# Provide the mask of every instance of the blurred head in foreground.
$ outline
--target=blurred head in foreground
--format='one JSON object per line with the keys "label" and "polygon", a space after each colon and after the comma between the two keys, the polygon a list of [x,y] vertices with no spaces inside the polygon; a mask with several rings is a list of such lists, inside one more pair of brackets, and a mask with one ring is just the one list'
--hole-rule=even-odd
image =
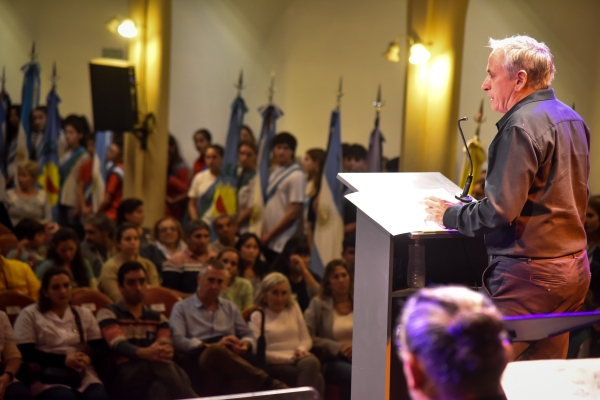
{"label": "blurred head in foreground", "polygon": [[396,329],[396,342],[406,378],[409,391],[413,399],[440,399],[449,400],[486,398],[504,395],[500,380],[505,367],[512,356],[501,315],[489,298],[464,287],[452,286],[434,288],[425,288],[420,290],[408,300],[404,308],[400,323]]}

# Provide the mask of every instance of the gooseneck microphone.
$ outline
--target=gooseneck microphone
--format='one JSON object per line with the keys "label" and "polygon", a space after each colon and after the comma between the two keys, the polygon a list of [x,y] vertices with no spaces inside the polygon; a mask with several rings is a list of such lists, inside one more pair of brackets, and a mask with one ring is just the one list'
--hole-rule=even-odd
{"label": "gooseneck microphone", "polygon": [[470,172],[466,179],[465,185],[462,192],[458,192],[454,197],[464,203],[469,203],[473,201],[473,198],[468,194],[471,186],[473,175],[473,164],[470,152],[468,148],[464,134],[460,125],[462,121],[468,120],[467,116],[458,120],[458,126],[465,148],[467,154],[469,159],[470,165]]}

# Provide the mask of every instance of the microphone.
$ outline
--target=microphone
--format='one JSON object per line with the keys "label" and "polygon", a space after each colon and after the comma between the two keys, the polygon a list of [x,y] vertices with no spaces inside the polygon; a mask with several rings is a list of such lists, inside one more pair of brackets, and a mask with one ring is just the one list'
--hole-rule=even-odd
{"label": "microphone", "polygon": [[464,203],[469,203],[473,201],[473,198],[468,194],[471,186],[473,175],[473,164],[470,152],[467,145],[465,137],[460,124],[463,121],[469,120],[465,117],[458,119],[458,127],[469,159],[470,165],[470,172],[466,179],[465,185],[462,192],[458,192],[454,197]]}

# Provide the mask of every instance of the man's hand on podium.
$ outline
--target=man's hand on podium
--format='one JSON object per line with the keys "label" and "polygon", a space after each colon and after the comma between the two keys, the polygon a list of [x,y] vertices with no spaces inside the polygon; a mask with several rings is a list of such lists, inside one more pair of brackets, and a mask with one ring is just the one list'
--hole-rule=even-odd
{"label": "man's hand on podium", "polygon": [[454,204],[445,200],[440,199],[436,197],[427,197],[421,202],[425,205],[425,209],[426,215],[425,220],[434,222],[443,227],[443,217],[447,209]]}

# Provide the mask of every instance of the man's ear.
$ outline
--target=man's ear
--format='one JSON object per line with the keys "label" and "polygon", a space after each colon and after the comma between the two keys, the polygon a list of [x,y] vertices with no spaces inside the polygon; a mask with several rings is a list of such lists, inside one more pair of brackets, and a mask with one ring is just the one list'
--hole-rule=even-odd
{"label": "man's ear", "polygon": [[424,389],[427,380],[425,375],[421,364],[417,358],[411,353],[407,351],[403,351],[401,356],[402,360],[404,373],[406,378],[408,388],[413,391],[421,391]]}
{"label": "man's ear", "polygon": [[516,75],[515,90],[516,92],[520,91],[525,88],[528,82],[528,76],[526,71],[524,70],[519,70]]}

